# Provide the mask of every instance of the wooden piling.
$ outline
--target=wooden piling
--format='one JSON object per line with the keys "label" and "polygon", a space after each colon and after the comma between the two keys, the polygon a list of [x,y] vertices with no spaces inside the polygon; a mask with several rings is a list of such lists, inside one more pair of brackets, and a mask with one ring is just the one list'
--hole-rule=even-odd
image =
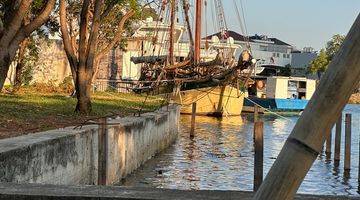
{"label": "wooden piling", "polygon": [[254,147],[255,151],[254,162],[254,182],[253,187],[254,191],[257,191],[261,184],[263,180],[263,122],[258,121],[254,123],[254,129],[255,141]]}
{"label": "wooden piling", "polygon": [[327,159],[330,159],[331,155],[332,139],[332,132],[331,129],[327,136],[326,141],[326,147],[325,152]]}
{"label": "wooden piling", "polygon": [[339,116],[339,117],[336,124],[335,138],[335,142],[334,157],[334,163],[337,167],[339,165],[340,159],[341,142],[342,123],[342,112]]}
{"label": "wooden piling", "polygon": [[192,112],[191,121],[191,125],[190,136],[191,138],[194,137],[195,124],[196,112],[196,103],[195,101],[192,105]]}
{"label": "wooden piling", "polygon": [[276,160],[272,166],[263,182],[253,198],[255,200],[282,200],[293,199],[297,191],[313,163],[316,159],[325,141],[326,136],[342,111],[360,80],[360,58],[360,20],[360,14],[346,37],[339,50],[330,63],[317,88],[310,101],[308,102],[306,107],[284,145]]}
{"label": "wooden piling", "polygon": [[106,155],[107,149],[107,141],[106,132],[107,132],[106,128],[107,124],[107,119],[105,118],[101,118],[103,119],[100,119],[99,129],[98,140],[98,185],[106,185],[107,157],[107,153]]}
{"label": "wooden piling", "polygon": [[345,123],[345,142],[344,163],[344,170],[350,170],[351,168],[351,133],[351,114],[346,114]]}
{"label": "wooden piling", "polygon": [[360,191],[360,141],[359,144],[359,152],[358,167],[358,187]]}
{"label": "wooden piling", "polygon": [[256,103],[254,106],[254,122],[258,121],[259,111],[259,107]]}

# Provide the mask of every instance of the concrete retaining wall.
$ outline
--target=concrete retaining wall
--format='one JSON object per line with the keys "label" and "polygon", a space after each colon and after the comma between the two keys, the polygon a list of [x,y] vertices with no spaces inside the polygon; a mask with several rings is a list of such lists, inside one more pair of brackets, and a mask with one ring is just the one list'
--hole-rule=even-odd
{"label": "concrete retaining wall", "polygon": [[[0,140],[0,182],[33,183],[58,184],[97,184],[98,176],[98,139],[99,129],[98,125],[89,125],[76,130],[72,127],[27,135],[8,139]],[[108,121],[109,125],[107,128],[107,141],[108,145],[107,156],[107,183],[110,184],[117,182],[133,171],[150,158],[170,145],[177,137],[179,125],[179,106],[171,105],[168,111],[164,108],[152,113],[143,114],[141,117],[129,117]]]}

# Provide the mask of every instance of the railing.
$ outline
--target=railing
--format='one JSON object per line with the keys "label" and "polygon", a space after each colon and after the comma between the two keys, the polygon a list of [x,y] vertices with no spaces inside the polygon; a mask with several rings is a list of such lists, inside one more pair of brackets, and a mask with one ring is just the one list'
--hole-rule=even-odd
{"label": "railing", "polygon": [[93,84],[93,91],[110,91],[124,93],[131,93],[133,88],[137,85],[137,81],[132,81],[114,80],[96,80]]}

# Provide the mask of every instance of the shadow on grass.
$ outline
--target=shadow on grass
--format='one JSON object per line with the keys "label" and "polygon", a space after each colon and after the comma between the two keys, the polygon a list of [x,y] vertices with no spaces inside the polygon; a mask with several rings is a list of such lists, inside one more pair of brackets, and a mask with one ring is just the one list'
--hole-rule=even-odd
{"label": "shadow on grass", "polygon": [[150,111],[155,110],[160,107],[163,101],[161,99],[153,97],[148,98],[147,103],[143,104],[145,97],[128,94],[115,95],[112,97],[94,94],[92,102],[92,113],[88,116],[81,116],[74,112],[77,100],[74,98],[62,95],[52,94],[35,94],[10,95],[0,95],[0,136],[2,132],[25,132],[28,130],[34,130],[38,131],[62,127],[79,123],[91,118],[98,118],[102,116],[118,114],[120,116],[124,116],[136,113],[141,109],[144,111]]}

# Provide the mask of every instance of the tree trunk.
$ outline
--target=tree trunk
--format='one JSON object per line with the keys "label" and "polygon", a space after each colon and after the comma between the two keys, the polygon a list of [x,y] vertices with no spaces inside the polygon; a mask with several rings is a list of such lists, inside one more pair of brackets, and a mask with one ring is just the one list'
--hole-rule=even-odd
{"label": "tree trunk", "polygon": [[96,81],[99,69],[100,66],[99,66],[101,58],[102,57],[96,57],[94,61],[94,71],[92,77],[92,83]]}
{"label": "tree trunk", "polygon": [[298,121],[276,160],[254,198],[258,200],[272,200],[293,199],[304,178],[321,150],[325,140],[326,135],[331,129],[347,102],[352,92],[358,83],[360,79],[360,14],[356,20],[338,53],[330,64],[328,69],[323,76],[317,89]]}
{"label": "tree trunk", "polygon": [[28,42],[27,38],[24,42],[21,43],[20,48],[18,54],[18,58],[16,67],[15,82],[13,91],[15,92],[19,90],[22,84],[22,71],[24,67],[25,63],[24,62],[25,53]]}
{"label": "tree trunk", "polygon": [[26,25],[22,25],[24,18],[29,11],[31,4],[34,0],[21,0],[18,7],[14,13],[5,12],[4,15],[8,15],[9,17],[4,23],[6,28],[3,28],[0,39],[0,91],[2,90],[7,74],[10,65],[15,56],[20,44],[25,38],[29,37],[31,33],[41,26],[48,20],[51,13],[52,12],[56,2],[56,0],[48,0],[46,3],[44,8],[41,13],[37,16],[30,22]]}
{"label": "tree trunk", "polygon": [[7,74],[11,63],[10,57],[6,49],[0,49],[0,92],[1,92],[4,86],[6,78],[7,78]]}
{"label": "tree trunk", "polygon": [[85,66],[79,66],[78,72],[75,85],[77,98],[78,99],[76,107],[75,112],[78,112],[83,115],[89,115],[92,109],[91,104],[91,80],[88,80],[88,77],[85,70]]}
{"label": "tree trunk", "polygon": [[22,84],[22,72],[24,65],[24,64],[23,60],[22,60],[17,63],[15,71],[16,71],[15,74],[15,81],[14,85],[13,92],[15,92],[19,90]]}

